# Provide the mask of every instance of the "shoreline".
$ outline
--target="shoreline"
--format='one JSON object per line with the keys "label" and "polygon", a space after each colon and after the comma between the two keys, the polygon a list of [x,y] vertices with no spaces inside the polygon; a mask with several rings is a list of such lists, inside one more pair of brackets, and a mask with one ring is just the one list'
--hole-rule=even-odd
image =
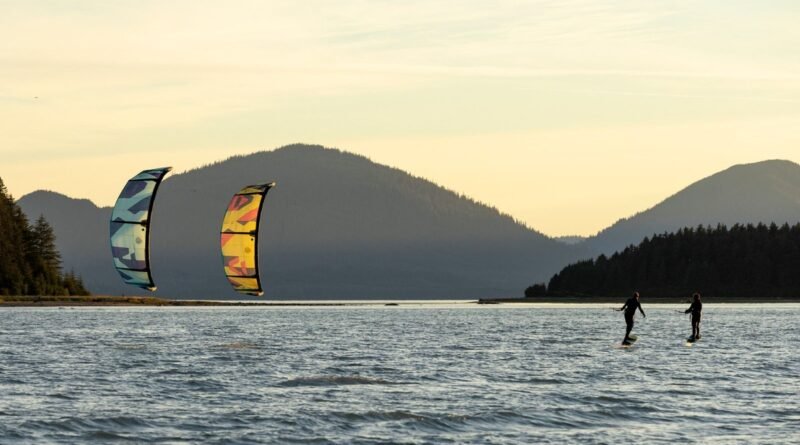
{"label": "shoreline", "polygon": [[[505,298],[470,300],[335,300],[328,301],[312,300],[307,301],[285,300],[251,300],[247,301],[235,300],[230,301],[214,300],[175,300],[155,297],[137,296],[23,296],[9,297],[0,297],[0,307],[110,307],[114,306],[137,307],[158,307],[162,306],[179,307],[315,307],[397,306],[439,305],[444,304],[482,305],[555,304],[613,304],[618,305],[624,302],[622,298],[569,297],[534,298]],[[703,303],[718,304],[765,304],[800,303],[800,297],[796,298],[708,298]],[[687,300],[682,299],[653,297],[643,299],[642,304],[687,304]]]}
{"label": "shoreline", "polygon": [[[608,297],[544,297],[540,298],[479,299],[477,304],[588,304],[617,304],[622,305],[625,301],[625,297],[614,298]],[[800,297],[785,298],[764,297],[766,298],[712,297],[703,298],[703,303],[709,303],[714,304],[718,303],[725,304],[737,303],[748,304],[775,303],[800,303]],[[684,298],[666,297],[642,297],[640,302],[644,305],[649,304],[689,304],[689,296]]]}
{"label": "shoreline", "polygon": [[[0,307],[90,307],[113,306],[137,306],[148,307],[171,306],[287,306],[346,306],[359,305],[359,303],[347,303],[333,301],[329,303],[275,302],[246,301],[192,300],[177,300],[153,297],[130,296],[126,297],[114,296],[21,296],[9,297],[0,297]],[[365,301],[364,305],[370,304],[369,301]]]}

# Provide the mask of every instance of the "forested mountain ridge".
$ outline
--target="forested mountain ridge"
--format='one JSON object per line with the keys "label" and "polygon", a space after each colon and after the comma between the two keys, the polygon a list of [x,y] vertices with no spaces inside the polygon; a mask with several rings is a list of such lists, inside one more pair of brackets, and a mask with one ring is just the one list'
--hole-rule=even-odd
{"label": "forested mountain ridge", "polygon": [[694,183],[651,208],[628,218],[623,218],[616,223],[580,244],[596,255],[601,253],[609,255],[655,234],[673,232],[685,227],[745,224],[771,223],[792,225],[800,221],[800,165],[787,160],[770,160],[756,163],[736,165]]}
{"label": "forested mountain ridge", "polygon": [[[527,283],[545,281],[566,264],[591,256],[602,248],[620,250],[647,237],[689,226],[758,221],[783,223],[800,221],[800,166],[789,161],[770,161],[733,167],[690,186],[651,209],[623,220],[589,240],[569,239],[576,246],[567,246],[528,228],[492,208],[397,169],[374,163],[365,157],[318,146],[295,145],[233,158],[166,178],[155,203],[152,242],[153,273],[161,296],[192,298],[235,298],[222,274],[218,242],[219,224],[229,198],[245,184],[277,180],[278,186],[268,195],[262,223],[261,269],[268,298],[318,299],[331,298],[470,298],[518,295]],[[18,202],[31,218],[43,214],[52,223],[65,266],[81,273],[91,290],[106,294],[126,294],[142,292],[122,284],[111,264],[108,240],[109,208],[99,208],[87,200],[72,199],[52,192],[34,192]],[[120,186],[136,172],[120,178]]]}
{"label": "forested mountain ridge", "polygon": [[[374,163],[365,157],[319,146],[297,145],[236,157],[169,177],[162,182],[152,216],[151,250],[153,274],[160,296],[186,298],[238,298],[223,276],[219,246],[219,230],[224,210],[232,195],[244,185],[276,180],[278,186],[268,195],[263,213],[260,246],[261,269],[267,298],[317,299],[402,298],[469,298],[516,295],[532,276],[545,279],[565,264],[587,255],[581,248],[566,246],[531,229],[492,208],[397,169]],[[71,245],[64,244],[64,262],[82,273],[88,286],[96,293],[115,294],[142,292],[124,285],[112,268],[108,244],[108,210],[52,193],[38,192],[19,200],[27,211],[42,211],[52,221],[57,233],[69,233]],[[120,188],[128,179],[120,177]]]}
{"label": "forested mountain ridge", "polygon": [[95,293],[118,284],[119,278],[110,259],[110,243],[108,237],[111,208],[107,207],[99,208],[88,199],[75,199],[56,192],[39,190],[21,197],[17,202],[27,216],[44,215],[52,225],[56,238],[56,242],[64,267],[68,270],[74,270],[82,275],[87,288]]}
{"label": "forested mountain ridge", "polygon": [[792,226],[771,224],[748,225],[684,228],[674,233],[655,235],[608,257],[601,255],[593,260],[580,261],[565,268],[550,279],[546,292],[551,296],[619,297],[635,290],[652,297],[686,297],[696,290],[711,297],[731,298],[800,298],[800,223]]}
{"label": "forested mountain ridge", "polygon": [[1,178],[0,180],[0,296],[15,295],[85,295],[89,292],[84,288],[80,278],[71,272],[62,273],[60,255],[56,247],[56,240],[52,227],[40,213],[32,225],[8,192]]}

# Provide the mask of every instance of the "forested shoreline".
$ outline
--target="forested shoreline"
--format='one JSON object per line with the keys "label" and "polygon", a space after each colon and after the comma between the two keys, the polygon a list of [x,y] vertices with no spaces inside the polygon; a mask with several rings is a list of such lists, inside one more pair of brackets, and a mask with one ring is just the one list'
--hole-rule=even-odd
{"label": "forested shoreline", "polygon": [[71,271],[63,272],[61,266],[61,257],[56,247],[53,229],[42,215],[32,224],[8,192],[0,177],[0,296],[19,295],[90,295],[80,277]]}
{"label": "forested shoreline", "polygon": [[660,297],[685,297],[696,291],[710,297],[759,300],[759,298],[776,299],[796,299],[800,295],[800,223],[795,225],[744,225],[686,228],[673,233],[661,234],[646,238],[638,245],[629,247],[608,257],[601,255],[595,259],[574,263],[553,276],[547,284],[542,283],[529,287],[525,293],[527,298],[568,296],[579,297],[618,297],[637,290],[645,296]]}

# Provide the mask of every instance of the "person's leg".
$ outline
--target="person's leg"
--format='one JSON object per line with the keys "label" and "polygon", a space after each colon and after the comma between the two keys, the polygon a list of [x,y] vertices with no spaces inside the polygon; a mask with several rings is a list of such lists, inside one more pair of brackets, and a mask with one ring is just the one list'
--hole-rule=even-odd
{"label": "person's leg", "polygon": [[626,333],[624,338],[623,343],[625,343],[629,342],[629,336],[634,324],[634,323],[632,315],[631,317],[625,316],[626,322]]}
{"label": "person's leg", "polygon": [[698,339],[700,338],[700,327],[701,317],[699,314],[696,318],[695,323],[695,329],[696,333],[695,334],[695,338]]}

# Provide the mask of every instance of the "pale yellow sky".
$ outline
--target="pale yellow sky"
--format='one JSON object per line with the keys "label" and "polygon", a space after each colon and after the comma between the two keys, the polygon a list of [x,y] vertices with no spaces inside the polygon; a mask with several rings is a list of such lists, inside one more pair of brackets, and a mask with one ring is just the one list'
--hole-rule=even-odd
{"label": "pale yellow sky", "polygon": [[231,156],[298,142],[316,143],[366,155],[377,162],[393,165],[495,206],[532,227],[550,235],[592,234],[621,218],[647,208],[694,181],[734,164],[778,158],[800,162],[800,3],[792,1],[504,1],[230,1],[5,1],[0,2],[0,175],[16,198],[41,187],[110,206],[127,177],[145,168],[172,164],[179,172]]}

